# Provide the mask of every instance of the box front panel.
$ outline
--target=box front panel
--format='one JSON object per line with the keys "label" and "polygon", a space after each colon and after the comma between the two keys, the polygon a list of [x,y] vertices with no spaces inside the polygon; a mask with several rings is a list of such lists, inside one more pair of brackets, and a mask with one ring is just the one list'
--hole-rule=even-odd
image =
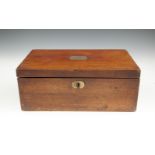
{"label": "box front panel", "polygon": [[72,111],[133,111],[136,109],[137,99],[138,93],[139,79],[109,79],[87,78],[18,78],[19,88],[20,94],[21,106],[23,110],[41,110]]}

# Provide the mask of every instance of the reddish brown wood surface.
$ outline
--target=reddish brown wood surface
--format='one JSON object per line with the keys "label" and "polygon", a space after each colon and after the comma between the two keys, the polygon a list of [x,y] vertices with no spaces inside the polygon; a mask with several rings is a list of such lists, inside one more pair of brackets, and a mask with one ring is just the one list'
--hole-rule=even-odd
{"label": "reddish brown wood surface", "polygon": [[[64,110],[71,111],[69,110],[80,111],[134,111],[136,108],[138,91],[139,79],[108,79],[86,78],[18,78],[19,88],[20,94],[21,106],[23,110],[57,110],[62,111]],[[81,89],[76,89],[72,87],[72,82],[76,80],[80,80],[85,82],[85,87]]]}
{"label": "reddish brown wood surface", "polygon": [[[139,78],[140,74],[140,71],[138,67],[126,50],[33,50],[20,65],[17,69],[17,76],[20,77],[93,77],[114,78]],[[86,60],[70,60],[70,56],[86,56],[89,58]]]}

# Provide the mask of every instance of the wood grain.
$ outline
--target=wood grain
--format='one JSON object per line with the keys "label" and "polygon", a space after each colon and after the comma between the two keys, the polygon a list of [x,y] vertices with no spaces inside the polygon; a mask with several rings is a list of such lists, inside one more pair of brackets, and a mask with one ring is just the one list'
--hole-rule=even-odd
{"label": "wood grain", "polygon": [[[126,50],[116,50],[112,49],[114,50],[32,50],[28,56],[25,59],[19,66],[17,69],[17,76],[20,77],[90,77],[111,78],[139,78],[140,74],[140,70],[139,68],[131,57]],[[86,56],[89,58],[86,60],[71,60],[70,57],[72,56]]]}
{"label": "wood grain", "polygon": [[[89,78],[18,78],[19,88],[20,94],[21,106],[23,110],[42,110],[65,111],[63,110],[72,111],[135,111],[137,102],[139,79],[111,79]],[[76,80],[81,80],[85,82],[85,87],[82,89],[76,89],[72,88],[72,82]]]}

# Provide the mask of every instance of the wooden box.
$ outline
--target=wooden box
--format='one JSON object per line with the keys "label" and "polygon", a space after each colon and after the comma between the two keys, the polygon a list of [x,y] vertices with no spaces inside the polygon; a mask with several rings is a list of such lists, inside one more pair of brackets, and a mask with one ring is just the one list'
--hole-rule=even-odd
{"label": "wooden box", "polygon": [[48,111],[108,111],[135,111],[136,109],[138,93],[140,72],[139,68],[131,57],[126,50],[44,50],[32,50],[30,53],[18,67],[17,72],[18,81],[20,98],[21,106],[22,110],[35,111],[39,110]]}

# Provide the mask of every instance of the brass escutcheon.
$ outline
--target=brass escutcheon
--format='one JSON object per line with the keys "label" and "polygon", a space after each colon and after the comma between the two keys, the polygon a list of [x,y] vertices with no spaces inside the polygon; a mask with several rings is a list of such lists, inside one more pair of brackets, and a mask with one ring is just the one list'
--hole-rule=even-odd
{"label": "brass escutcheon", "polygon": [[83,81],[75,81],[73,82],[72,83],[72,87],[76,89],[80,88],[80,89],[84,88],[85,84]]}

